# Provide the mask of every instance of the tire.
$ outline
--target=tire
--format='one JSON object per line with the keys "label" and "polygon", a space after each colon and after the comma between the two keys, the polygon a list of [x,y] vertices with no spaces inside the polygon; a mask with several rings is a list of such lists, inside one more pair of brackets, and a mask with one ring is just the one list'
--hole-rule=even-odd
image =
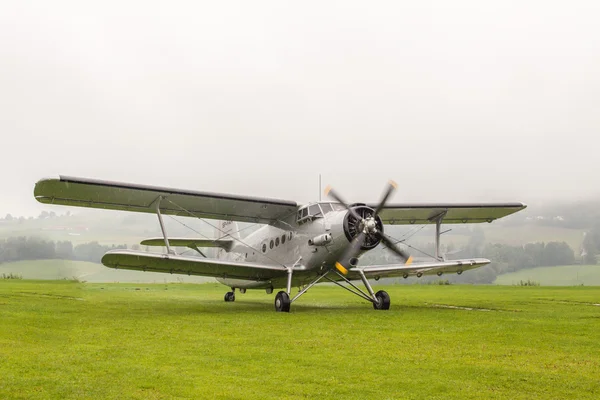
{"label": "tire", "polygon": [[373,304],[374,309],[379,310],[389,310],[390,306],[390,298],[387,292],[383,291],[378,291],[375,295],[376,299],[377,298],[378,302]]}
{"label": "tire", "polygon": [[234,302],[235,300],[235,293],[233,292],[227,292],[224,297],[224,301],[227,302]]}
{"label": "tire", "polygon": [[275,299],[275,310],[278,312],[289,312],[291,303],[289,296],[286,292],[282,291],[279,291],[276,296]]}

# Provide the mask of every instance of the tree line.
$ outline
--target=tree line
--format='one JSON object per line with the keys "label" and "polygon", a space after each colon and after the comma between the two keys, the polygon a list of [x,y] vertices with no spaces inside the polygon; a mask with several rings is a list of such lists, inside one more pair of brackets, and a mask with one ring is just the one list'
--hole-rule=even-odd
{"label": "tree line", "polygon": [[575,264],[575,257],[573,249],[566,242],[549,242],[547,243],[539,242],[518,246],[499,244],[487,244],[477,253],[472,253],[471,256],[487,258],[492,261],[489,265],[474,270],[460,276],[453,276],[449,281],[459,283],[493,283],[498,276],[503,274],[525,269],[546,266],[552,266],[571,265]]}
{"label": "tree line", "polygon": [[108,250],[117,249],[127,249],[127,245],[101,245],[96,241],[80,244],[74,246],[71,241],[53,241],[35,237],[29,237],[19,236],[0,240],[0,263],[5,262],[28,260],[51,259],[60,259],[86,261],[100,263],[102,257]]}

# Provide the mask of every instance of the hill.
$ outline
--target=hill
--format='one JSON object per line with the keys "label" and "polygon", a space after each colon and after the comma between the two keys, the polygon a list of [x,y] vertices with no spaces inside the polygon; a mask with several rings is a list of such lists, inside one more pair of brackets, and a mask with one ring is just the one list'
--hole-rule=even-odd
{"label": "hill", "polygon": [[600,265],[572,265],[568,266],[541,267],[526,269],[498,276],[494,283],[500,285],[513,285],[517,284],[521,281],[531,280],[539,283],[543,286],[576,286],[580,285],[591,286],[600,286]]}
{"label": "hill", "polygon": [[101,282],[145,283],[155,283],[174,282],[197,283],[212,282],[213,278],[200,277],[181,275],[173,275],[165,273],[148,273],[137,271],[116,270],[108,268],[100,264],[82,261],[62,260],[27,260],[0,264],[0,275],[5,274],[16,274],[21,276],[25,279],[39,279],[46,280],[69,279],[76,279],[88,282],[103,283]]}

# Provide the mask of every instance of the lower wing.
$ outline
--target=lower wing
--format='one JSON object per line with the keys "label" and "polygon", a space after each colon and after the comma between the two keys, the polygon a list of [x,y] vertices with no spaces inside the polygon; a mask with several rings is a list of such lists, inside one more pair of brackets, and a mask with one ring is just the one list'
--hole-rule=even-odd
{"label": "lower wing", "polygon": [[285,276],[288,271],[282,266],[272,266],[243,262],[237,262],[203,258],[198,258],[167,254],[159,254],[128,250],[112,250],[103,255],[102,262],[105,266],[112,268],[181,274],[236,279],[255,280],[260,281]]}
{"label": "lower wing", "polygon": [[446,261],[441,262],[421,263],[408,265],[402,264],[380,265],[350,268],[349,273],[349,279],[359,279],[361,270],[367,278],[398,277],[418,276],[451,273],[456,273],[460,274],[464,271],[480,267],[489,264],[491,260],[480,258],[469,259]]}

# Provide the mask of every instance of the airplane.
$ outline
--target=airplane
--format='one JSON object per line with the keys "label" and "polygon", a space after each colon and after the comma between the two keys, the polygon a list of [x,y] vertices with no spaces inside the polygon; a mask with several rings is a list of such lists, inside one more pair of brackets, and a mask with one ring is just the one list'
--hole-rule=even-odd
{"label": "airplane", "polygon": [[[39,180],[35,185],[34,196],[39,203],[157,214],[162,237],[143,240],[141,245],[165,247],[166,251],[161,254],[128,249],[110,250],[102,257],[102,264],[111,268],[214,277],[232,290],[224,295],[225,302],[234,302],[236,289],[243,293],[250,289],[263,289],[268,295],[281,288],[275,296],[275,311],[289,312],[292,304],[317,283],[331,282],[372,303],[375,310],[389,310],[391,302],[388,293],[382,290],[375,292],[370,281],[386,277],[402,277],[459,273],[489,264],[490,260],[482,258],[447,260],[440,253],[441,224],[488,223],[524,209],[527,205],[517,202],[504,203],[424,204],[387,204],[397,185],[389,181],[378,204],[358,203],[348,204],[331,186],[324,191],[332,199],[301,205],[294,201],[187,190],[66,176]],[[384,225],[435,224],[435,261],[413,262],[413,257],[392,237],[385,233]],[[216,237],[172,238],[166,232],[163,215],[183,216],[201,219],[215,229]],[[359,265],[359,257],[380,244],[400,258],[402,263],[383,265]],[[260,228],[242,238],[237,223],[260,224]],[[174,247],[184,247],[195,250],[195,256],[177,254]],[[209,258],[201,249],[216,248],[216,257]],[[298,287],[299,291],[292,297],[292,287]],[[361,288],[355,281],[361,281],[367,291]]]}

